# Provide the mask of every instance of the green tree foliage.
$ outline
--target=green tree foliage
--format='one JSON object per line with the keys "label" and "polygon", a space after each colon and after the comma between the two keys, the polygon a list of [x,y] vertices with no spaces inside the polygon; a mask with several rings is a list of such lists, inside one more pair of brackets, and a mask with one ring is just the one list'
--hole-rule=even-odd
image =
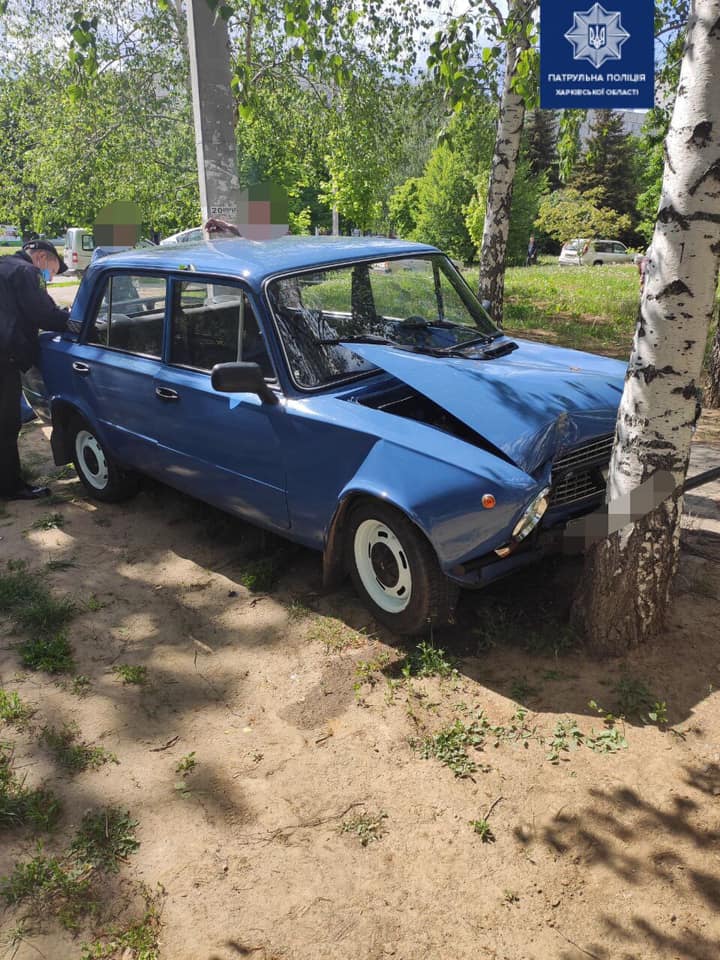
{"label": "green tree foliage", "polygon": [[464,212],[472,197],[474,190],[474,184],[460,153],[453,151],[446,142],[438,146],[430,157],[424,175],[417,183],[418,203],[417,219],[413,238],[439,247],[455,257],[468,262],[474,258],[476,247],[467,229]]}
{"label": "green tree foliage", "polygon": [[[99,209],[113,200],[133,200],[143,209],[146,229],[172,230],[199,221],[199,207],[192,121],[187,84],[187,62],[173,15],[152,5],[125,0],[114,6],[94,0],[81,21],[74,21],[70,50],[55,42],[64,33],[68,13],[59,6],[28,10],[11,0],[0,32],[9,55],[0,69],[0,120],[3,156],[18,160],[4,165],[3,216],[37,232],[55,233],[69,225],[91,226]],[[37,52],[27,55],[25,46]],[[98,22],[97,34],[90,32]]]}
{"label": "green tree foliage", "polygon": [[616,237],[630,229],[630,217],[602,205],[602,194],[596,191],[587,191],[584,195],[572,187],[548,195],[542,199],[535,225],[550,237],[561,243],[573,238]]}
{"label": "green tree foliage", "polygon": [[[533,175],[529,158],[523,158],[519,164],[513,193],[507,251],[507,265],[512,266],[523,265],[526,260],[529,237],[533,233],[541,202],[548,189],[548,174]],[[466,224],[473,243],[479,248],[483,233],[485,212],[485,203],[489,174],[488,170],[479,175],[476,181],[476,191],[467,207]]]}
{"label": "green tree foliage", "polygon": [[476,98],[472,112],[468,110],[454,117],[450,125],[447,138],[434,149],[422,175],[417,182],[417,203],[416,226],[411,238],[436,245],[458,258],[469,262],[476,258],[477,246],[470,235],[465,219],[466,210],[476,192],[477,168],[489,169],[493,146],[495,113],[485,98]]}
{"label": "green tree foliage", "polygon": [[416,229],[419,211],[419,186],[420,178],[411,177],[397,187],[390,196],[388,206],[388,212],[391,228],[398,237],[407,238],[413,235]]}
{"label": "green tree foliage", "polygon": [[632,220],[634,215],[638,184],[636,164],[637,145],[634,138],[624,132],[622,116],[612,110],[599,110],[594,113],[584,151],[568,185],[583,194],[593,192],[601,199],[602,205],[627,216]]}
{"label": "green tree foliage", "polygon": [[[545,174],[550,187],[555,190],[559,185],[557,144],[558,134],[558,120],[555,111],[537,109],[527,114],[522,147],[522,153],[528,160],[527,168],[530,174],[535,177]],[[517,171],[516,181],[522,171]]]}

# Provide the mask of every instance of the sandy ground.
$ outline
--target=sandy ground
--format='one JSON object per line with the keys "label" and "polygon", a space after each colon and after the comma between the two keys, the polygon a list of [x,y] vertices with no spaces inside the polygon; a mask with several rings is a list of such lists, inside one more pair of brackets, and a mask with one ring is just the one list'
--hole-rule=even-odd
{"label": "sandy ground", "polygon": [[[140,882],[160,894],[162,960],[382,960],[718,960],[720,945],[720,484],[699,489],[687,502],[684,556],[670,623],[661,641],[622,660],[597,663],[541,633],[544,621],[562,611],[578,570],[577,561],[543,567],[481,596],[464,598],[457,625],[434,640],[457,659],[456,675],[404,680],[399,669],[408,650],[374,624],[348,588],[320,596],[320,557],[303,550],[283,549],[280,579],[270,593],[252,593],[242,585],[251,561],[278,547],[257,531],[158,485],[149,485],[132,502],[109,506],[90,504],[72,476],[52,485],[67,500],[53,505],[11,504],[0,524],[0,554],[42,570],[49,559],[71,560],[75,566],[44,574],[54,590],[72,595],[82,610],[69,629],[79,670],[92,684],[84,698],[46,675],[21,671],[9,623],[0,623],[0,682],[38,707],[29,730],[0,729],[0,738],[16,741],[16,761],[31,784],[46,782],[63,798],[64,815],[46,850],[59,849],[87,809],[117,804],[137,818],[140,847],[107,890],[106,916],[127,917],[139,908],[127,892]],[[589,700],[612,710],[616,684],[629,674],[667,703],[668,725],[662,728],[633,719],[616,724],[628,747],[604,754],[584,746],[547,760],[556,723],[574,719],[584,734],[602,734],[603,722]],[[78,960],[93,930],[63,931],[50,919],[31,921],[18,940],[21,907],[0,912],[0,958]],[[501,731],[486,732],[472,776],[460,779],[436,759],[424,759],[415,743],[456,721],[469,725],[480,711]],[[120,762],[71,777],[59,771],[36,741],[39,726],[76,721],[84,739],[112,751]],[[37,850],[34,836],[6,831],[0,847],[0,876]],[[22,442],[25,459],[39,475],[52,472],[45,428],[30,426]],[[719,462],[718,424],[707,420],[698,436],[692,461],[696,470]],[[342,825],[363,814],[378,821],[381,835],[365,846]],[[143,686],[124,685],[112,669],[119,664],[144,665],[150,682]],[[484,844],[470,823],[486,817],[496,839]],[[51,512],[63,516],[60,529],[34,529],[37,519]],[[184,778],[175,768],[193,751],[196,764]],[[531,627],[516,628],[523,610]]]}

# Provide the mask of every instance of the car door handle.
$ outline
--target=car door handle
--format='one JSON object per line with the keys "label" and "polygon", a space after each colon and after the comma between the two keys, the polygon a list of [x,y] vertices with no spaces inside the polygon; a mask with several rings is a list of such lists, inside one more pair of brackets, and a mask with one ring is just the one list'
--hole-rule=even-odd
{"label": "car door handle", "polygon": [[76,361],[72,363],[72,368],[76,373],[83,374],[90,374],[90,366],[83,362]]}
{"label": "car door handle", "polygon": [[157,397],[163,400],[167,400],[172,401],[179,399],[179,394],[174,390],[169,388],[161,387],[156,387],[155,392]]}

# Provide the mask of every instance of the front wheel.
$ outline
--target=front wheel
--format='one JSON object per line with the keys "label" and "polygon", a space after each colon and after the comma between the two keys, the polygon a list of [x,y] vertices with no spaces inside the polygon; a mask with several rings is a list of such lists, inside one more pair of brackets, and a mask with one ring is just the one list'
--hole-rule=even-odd
{"label": "front wheel", "polygon": [[446,623],[451,615],[457,592],[441,571],[433,549],[419,530],[400,512],[380,502],[362,501],[351,510],[346,541],[346,564],[357,592],[376,618],[396,633],[408,635],[420,633],[429,625]]}
{"label": "front wheel", "polygon": [[137,491],[137,477],[121,469],[107,453],[104,447],[93,431],[84,421],[76,420],[72,428],[72,443],[73,463],[86,490],[92,498],[106,502],[116,502],[133,496]]}

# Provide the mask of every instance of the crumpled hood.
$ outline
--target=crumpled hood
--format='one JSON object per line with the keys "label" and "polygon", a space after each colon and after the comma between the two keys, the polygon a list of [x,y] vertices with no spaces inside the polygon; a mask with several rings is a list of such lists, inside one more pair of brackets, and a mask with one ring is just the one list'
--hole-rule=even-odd
{"label": "crumpled hood", "polygon": [[559,451],[591,437],[613,433],[627,364],[595,355],[516,339],[518,350],[494,360],[435,357],[383,345],[350,343],[345,344],[364,359],[402,381],[449,412],[502,452],[525,472],[531,473]]}

